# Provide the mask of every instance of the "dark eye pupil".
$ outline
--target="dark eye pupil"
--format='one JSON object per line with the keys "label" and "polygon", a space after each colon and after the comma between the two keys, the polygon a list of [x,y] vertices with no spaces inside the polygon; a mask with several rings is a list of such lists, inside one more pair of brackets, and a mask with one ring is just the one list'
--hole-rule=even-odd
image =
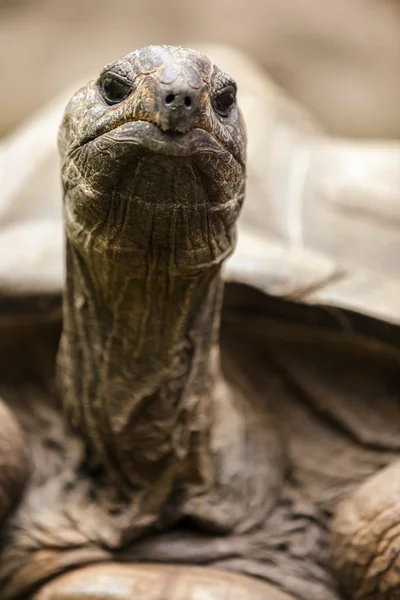
{"label": "dark eye pupil", "polygon": [[104,91],[108,94],[112,94],[113,88],[114,87],[112,82],[110,80],[106,80],[104,83],[103,87]]}
{"label": "dark eye pupil", "polygon": [[232,87],[221,92],[215,97],[214,104],[216,112],[222,116],[227,117],[230,109],[233,105],[235,101],[235,89]]}
{"label": "dark eye pupil", "polygon": [[121,102],[129,93],[130,87],[128,83],[120,79],[115,76],[107,75],[101,79],[100,85],[100,89],[104,98],[108,104],[113,104]]}

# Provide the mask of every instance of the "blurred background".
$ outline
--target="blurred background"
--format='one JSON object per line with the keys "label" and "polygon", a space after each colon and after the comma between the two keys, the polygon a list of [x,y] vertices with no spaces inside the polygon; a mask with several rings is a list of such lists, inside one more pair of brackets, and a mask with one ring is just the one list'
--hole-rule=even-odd
{"label": "blurred background", "polygon": [[246,51],[268,71],[271,77],[305,105],[318,117],[329,132],[348,137],[400,138],[400,0],[251,0],[0,0],[0,40],[1,56],[0,135],[7,133],[60,90],[88,74],[95,74],[105,63],[139,46],[154,43],[189,44],[193,42],[221,42],[234,45]]}

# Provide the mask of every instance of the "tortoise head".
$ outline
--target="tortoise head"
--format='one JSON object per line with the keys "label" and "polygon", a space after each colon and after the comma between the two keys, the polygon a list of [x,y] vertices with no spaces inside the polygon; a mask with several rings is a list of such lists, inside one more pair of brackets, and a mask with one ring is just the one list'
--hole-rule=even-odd
{"label": "tortoise head", "polygon": [[59,136],[66,210],[66,229],[69,240],[83,252],[120,253],[141,268],[150,253],[157,258],[157,264],[179,272],[192,271],[218,264],[231,253],[234,243],[234,225],[240,210],[244,194],[246,137],[242,117],[236,103],[236,85],[233,79],[211,63],[207,57],[193,50],[164,46],[150,46],[135,51],[105,67],[98,78],[77,92],[67,107]]}

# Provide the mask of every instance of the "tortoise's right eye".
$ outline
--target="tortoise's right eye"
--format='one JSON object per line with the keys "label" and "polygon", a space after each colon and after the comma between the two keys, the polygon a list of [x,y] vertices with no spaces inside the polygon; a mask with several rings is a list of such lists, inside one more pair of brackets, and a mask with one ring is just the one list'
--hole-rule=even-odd
{"label": "tortoise's right eye", "polygon": [[102,95],[107,104],[111,105],[119,103],[128,96],[132,88],[128,81],[115,73],[107,72],[99,78],[99,88]]}
{"label": "tortoise's right eye", "polygon": [[220,116],[224,117],[228,117],[230,110],[234,104],[236,99],[236,88],[232,85],[231,85],[224,88],[218,92],[213,101],[214,109]]}

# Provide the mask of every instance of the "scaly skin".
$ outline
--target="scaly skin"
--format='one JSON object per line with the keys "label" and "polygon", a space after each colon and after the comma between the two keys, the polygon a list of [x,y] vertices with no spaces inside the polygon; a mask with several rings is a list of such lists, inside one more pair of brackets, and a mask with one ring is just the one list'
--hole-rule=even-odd
{"label": "scaly skin", "polygon": [[399,558],[400,523],[400,461],[396,461],[368,479],[338,505],[332,527],[333,563],[338,577],[349,596],[358,600],[385,599],[395,599],[400,597],[399,582],[400,563]]}
{"label": "scaly skin", "polygon": [[20,496],[29,474],[29,467],[23,435],[19,424],[12,413],[0,398],[0,524],[5,519]]}

